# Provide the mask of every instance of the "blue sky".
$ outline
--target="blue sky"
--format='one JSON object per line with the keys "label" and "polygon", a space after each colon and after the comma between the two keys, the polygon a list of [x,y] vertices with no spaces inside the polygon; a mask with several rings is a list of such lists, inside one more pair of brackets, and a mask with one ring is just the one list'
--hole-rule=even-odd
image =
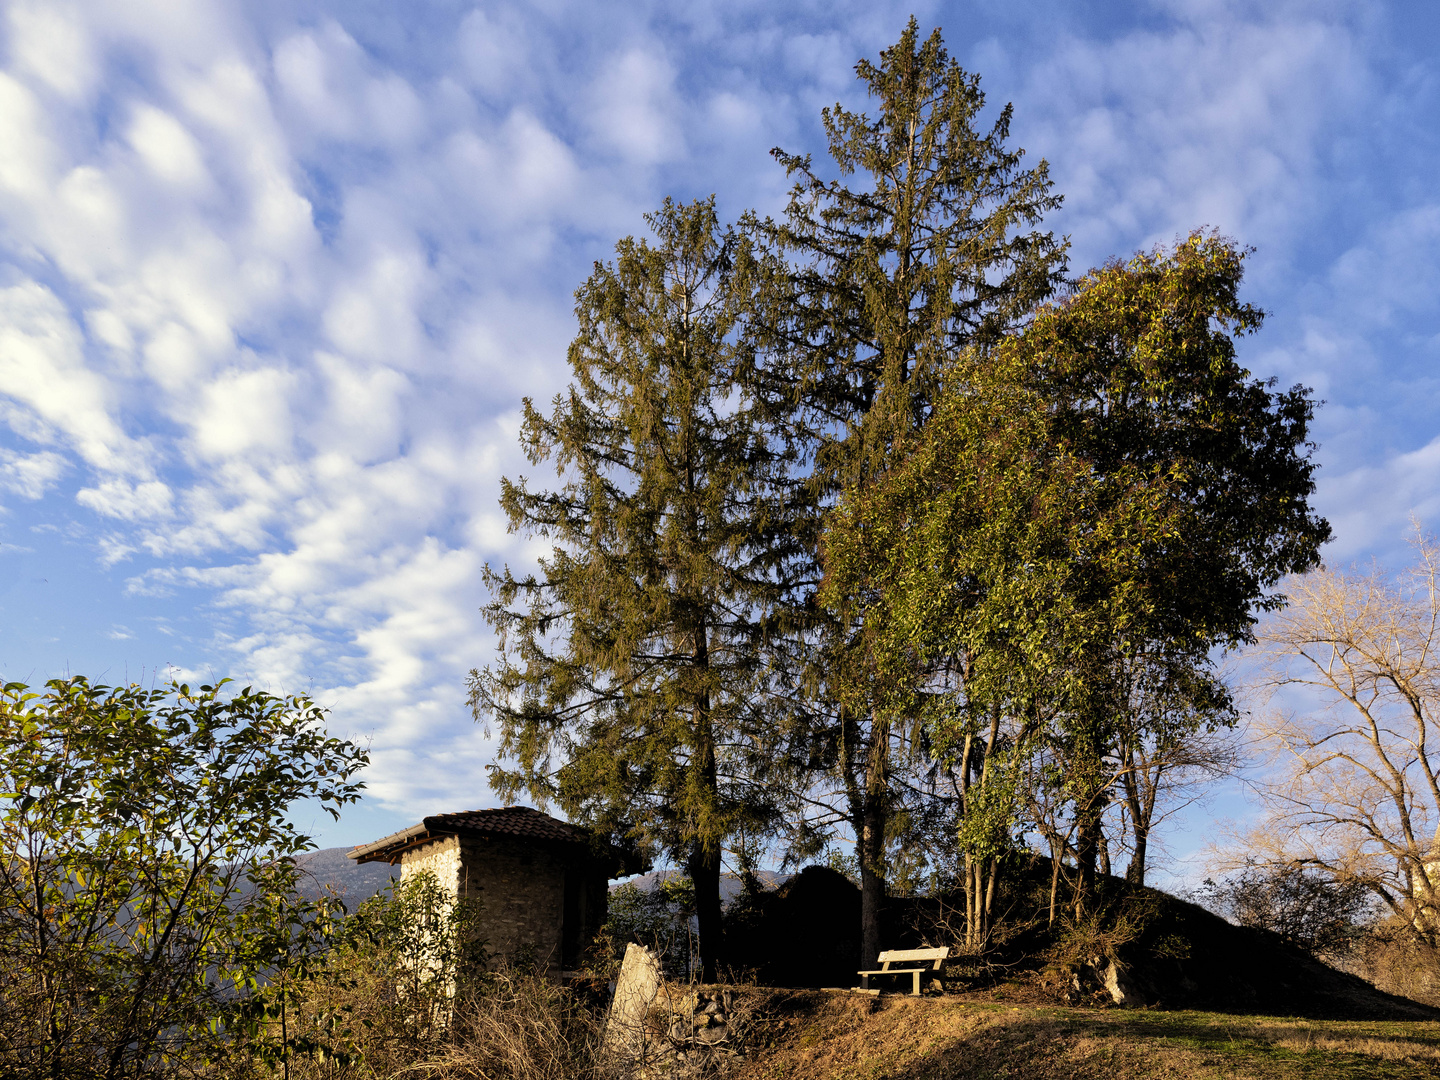
{"label": "blue sky", "polygon": [[699,3],[224,2],[43,0],[3,4],[0,48],[0,677],[34,683],[73,672],[108,681],[226,674],[277,691],[310,693],[330,709],[334,731],[372,740],[368,798],[337,826],[316,820],[322,845],[364,842],[431,813],[492,804],[483,773],[492,749],[464,706],[464,672],[493,655],[482,618],[481,564],[534,558],[524,538],[508,535],[496,503],[499,477],[529,471],[515,442],[521,396],[547,400],[565,383],[573,288],[666,196],[718,195],[723,214],[780,208],[786,184],[768,149],[823,153],[818,110],[837,101],[863,108],[852,65],[894,41],[912,10],[981,81],[992,104],[1015,103],[1014,142],[1048,161],[1065,205],[1049,224],[1072,238],[1076,269],[1210,225],[1253,246],[1247,296],[1273,314],[1243,355],[1255,373],[1316,390],[1321,506],[1337,530],[1327,561],[1402,560],[1410,514],[1440,529],[1440,140],[1440,10],[1430,3],[1258,2]]}

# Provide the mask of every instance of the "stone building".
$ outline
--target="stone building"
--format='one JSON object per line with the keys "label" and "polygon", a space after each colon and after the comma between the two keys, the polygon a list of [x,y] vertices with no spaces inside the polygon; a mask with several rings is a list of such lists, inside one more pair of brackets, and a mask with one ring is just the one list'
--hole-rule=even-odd
{"label": "stone building", "polygon": [[481,934],[498,959],[534,958],[546,964],[552,977],[577,967],[584,951],[607,916],[608,880],[622,870],[620,858],[609,848],[595,843],[588,831],[524,806],[438,814],[395,834],[351,850],[348,855],[358,863],[381,861],[401,866],[401,880],[428,869],[454,895],[480,899]]}

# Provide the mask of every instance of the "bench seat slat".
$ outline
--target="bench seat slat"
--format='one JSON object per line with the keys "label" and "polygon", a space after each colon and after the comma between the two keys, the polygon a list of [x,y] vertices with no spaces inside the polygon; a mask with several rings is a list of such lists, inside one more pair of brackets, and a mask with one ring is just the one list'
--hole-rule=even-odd
{"label": "bench seat slat", "polygon": [[880,953],[876,959],[884,964],[895,962],[930,961],[940,962],[948,957],[949,949],[944,946],[931,949],[901,950],[890,950]]}

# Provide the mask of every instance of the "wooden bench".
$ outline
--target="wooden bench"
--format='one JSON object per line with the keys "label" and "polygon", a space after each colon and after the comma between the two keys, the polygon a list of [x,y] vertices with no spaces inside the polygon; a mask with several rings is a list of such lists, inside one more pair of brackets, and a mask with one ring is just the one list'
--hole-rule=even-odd
{"label": "wooden bench", "polygon": [[[909,975],[913,978],[912,996],[920,996],[923,977],[927,979],[940,969],[949,952],[948,946],[923,949],[882,951],[876,960],[882,965],[879,969],[858,972],[861,978],[861,990],[870,991],[869,981],[871,976],[882,975],[896,976]],[[891,964],[921,965],[895,968]]]}

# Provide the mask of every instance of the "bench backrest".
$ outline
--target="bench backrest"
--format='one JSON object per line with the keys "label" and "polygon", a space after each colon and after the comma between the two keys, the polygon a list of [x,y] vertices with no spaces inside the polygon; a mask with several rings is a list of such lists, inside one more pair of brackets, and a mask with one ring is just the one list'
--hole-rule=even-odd
{"label": "bench backrest", "polygon": [[949,947],[932,948],[908,950],[890,950],[881,952],[877,958],[881,965],[881,970],[889,970],[892,963],[933,962],[933,969],[939,970],[944,960],[948,957]]}

